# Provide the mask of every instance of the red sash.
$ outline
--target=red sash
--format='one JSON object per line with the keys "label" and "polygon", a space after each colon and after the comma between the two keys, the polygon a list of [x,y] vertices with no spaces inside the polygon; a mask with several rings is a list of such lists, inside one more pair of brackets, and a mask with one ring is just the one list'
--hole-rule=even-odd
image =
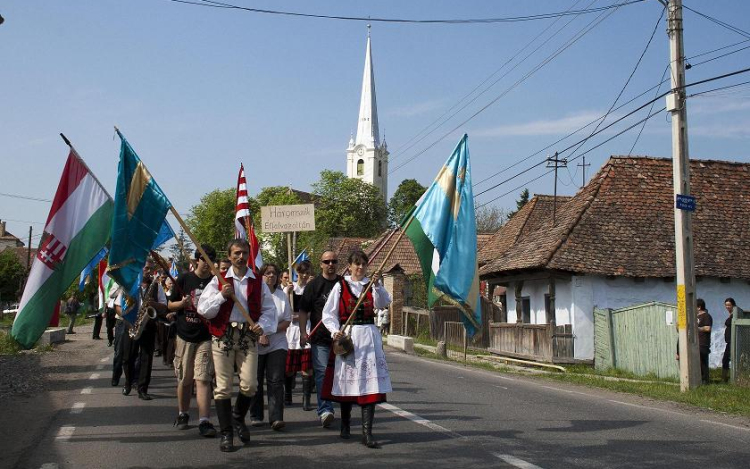
{"label": "red sash", "polygon": [[[248,277],[247,289],[248,309],[249,315],[256,323],[260,317],[261,307],[262,281],[259,277],[253,278]],[[233,300],[229,298],[221,305],[217,316],[209,321],[208,328],[211,335],[215,337],[222,337],[226,331],[234,304]],[[233,282],[233,278],[227,278],[226,273],[221,276],[228,282]],[[221,282],[219,282],[219,288],[221,288]]]}

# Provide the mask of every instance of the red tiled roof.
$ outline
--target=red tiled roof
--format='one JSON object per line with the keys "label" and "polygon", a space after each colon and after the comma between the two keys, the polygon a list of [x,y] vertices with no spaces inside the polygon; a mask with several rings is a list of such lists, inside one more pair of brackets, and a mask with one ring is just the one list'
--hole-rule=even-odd
{"label": "red tiled roof", "polygon": [[362,250],[362,244],[368,241],[368,238],[341,237],[335,237],[329,239],[327,243],[325,244],[324,249],[332,251],[336,253],[339,260],[338,269],[340,275],[348,267],[347,260],[352,251],[358,250]]}
{"label": "red tiled roof", "polygon": [[383,270],[385,273],[391,270],[397,265],[403,270],[405,275],[422,274],[421,267],[419,260],[411,242],[407,236],[402,236],[397,245],[395,245],[401,230],[398,228],[387,230],[370,245],[365,252],[370,259],[370,264],[373,269],[379,267],[382,263],[389,251],[396,246],[391,256],[388,260]]}
{"label": "red tiled roof", "polygon": [[[593,274],[638,277],[671,277],[675,275],[674,229],[674,203],[672,183],[672,160],[661,158],[613,156],[602,168],[589,184],[561,206],[558,199],[557,222],[553,227],[549,206],[541,207],[542,198],[537,196],[493,236],[491,240],[480,253],[480,275],[487,276],[525,269],[548,269]],[[750,164],[708,160],[691,160],[691,193],[697,197],[697,208],[693,216],[695,274],[705,276],[750,279]]]}

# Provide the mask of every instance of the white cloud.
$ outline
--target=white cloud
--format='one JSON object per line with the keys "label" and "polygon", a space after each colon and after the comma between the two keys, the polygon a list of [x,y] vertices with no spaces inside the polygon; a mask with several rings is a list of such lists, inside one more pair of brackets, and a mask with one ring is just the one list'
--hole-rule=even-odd
{"label": "white cloud", "polygon": [[696,125],[690,125],[688,128],[689,135],[713,138],[722,138],[737,139],[750,138],[750,118],[732,123],[721,123],[704,125],[700,124]]}
{"label": "white cloud", "polygon": [[740,97],[736,96],[720,98],[715,97],[689,101],[688,110],[688,114],[710,114],[733,113],[750,110],[750,100],[744,97]]}
{"label": "white cloud", "polygon": [[[477,130],[471,134],[475,137],[526,136],[559,135],[570,133],[575,131],[602,116],[603,113],[598,111],[583,111],[555,119],[542,119],[519,124],[504,125],[491,128]],[[614,120],[617,116],[610,116],[607,122]]]}
{"label": "white cloud", "polygon": [[415,104],[392,108],[386,112],[386,115],[402,117],[412,117],[429,113],[444,107],[445,99],[437,99]]}

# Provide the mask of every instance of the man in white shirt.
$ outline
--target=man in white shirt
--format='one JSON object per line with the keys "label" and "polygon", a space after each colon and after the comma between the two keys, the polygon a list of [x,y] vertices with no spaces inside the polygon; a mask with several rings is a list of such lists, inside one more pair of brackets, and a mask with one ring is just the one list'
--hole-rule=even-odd
{"label": "man in white shirt", "polygon": [[[212,353],[217,385],[214,391],[216,410],[221,430],[220,451],[234,451],[233,438],[235,430],[243,443],[250,442],[249,432],[244,420],[257,388],[257,369],[258,355],[256,338],[263,334],[273,334],[277,327],[275,305],[270,289],[248,268],[249,244],[241,238],[231,241],[227,249],[232,266],[223,276],[224,283],[217,276],[208,284],[199,300],[197,310],[199,314],[209,320],[209,330],[212,336]],[[231,404],[232,383],[235,363],[238,367],[240,391],[233,412]],[[249,325],[233,297],[237,298],[254,322],[253,327]]]}

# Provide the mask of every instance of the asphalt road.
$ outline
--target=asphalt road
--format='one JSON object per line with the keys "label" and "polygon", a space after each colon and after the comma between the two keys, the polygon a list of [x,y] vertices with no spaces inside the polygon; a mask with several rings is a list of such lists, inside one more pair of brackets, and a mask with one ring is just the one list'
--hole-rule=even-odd
{"label": "asphalt road", "polygon": [[[209,468],[260,467],[332,467],[324,464],[370,467],[462,468],[469,467],[567,468],[612,467],[681,467],[742,468],[750,466],[750,420],[643,399],[639,397],[468,368],[455,364],[424,359],[388,351],[394,391],[376,413],[374,433],[382,448],[371,450],[359,444],[359,411],[354,408],[351,441],[338,438],[338,419],[330,429],[321,429],[313,413],[300,410],[301,385],[295,391],[295,405],[285,410],[286,429],[276,433],[268,427],[252,428],[252,443],[233,453],[219,453],[218,440],[199,437],[193,408],[190,430],[178,431],[172,425],[176,416],[174,377],[156,358],[151,391],[155,399],[148,402],[139,400],[135,392],[126,397],[110,385],[111,351],[98,342],[76,362],[48,371],[53,379],[58,378],[53,397],[45,401],[55,408],[38,411],[40,430],[14,467],[31,468],[205,467]],[[6,440],[0,443],[0,451],[14,442]],[[2,425],[24,425],[5,420]]]}

